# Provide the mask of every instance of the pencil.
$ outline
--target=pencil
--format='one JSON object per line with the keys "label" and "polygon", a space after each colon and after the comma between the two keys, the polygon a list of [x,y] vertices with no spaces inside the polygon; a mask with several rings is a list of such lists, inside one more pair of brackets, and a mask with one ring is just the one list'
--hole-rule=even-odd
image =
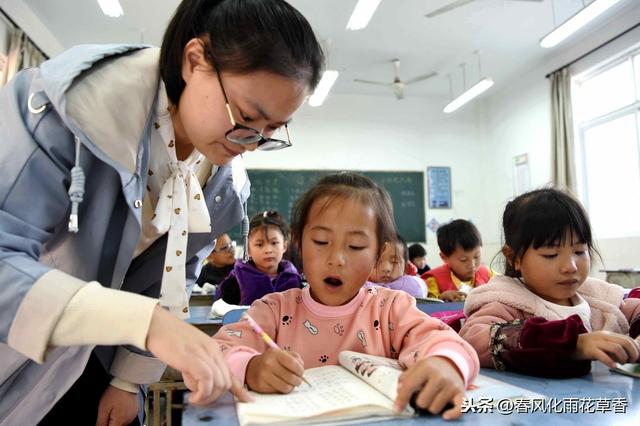
{"label": "pencil", "polygon": [[[252,317],[245,312],[242,316],[247,320],[251,327],[253,331],[263,339],[268,346],[274,349],[281,349],[273,340],[259,325]],[[312,386],[304,377],[300,377],[307,385]]]}

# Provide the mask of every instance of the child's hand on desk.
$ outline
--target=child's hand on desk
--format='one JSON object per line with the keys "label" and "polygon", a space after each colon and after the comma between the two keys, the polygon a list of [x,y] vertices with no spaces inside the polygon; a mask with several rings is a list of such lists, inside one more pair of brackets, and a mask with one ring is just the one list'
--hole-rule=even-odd
{"label": "child's hand on desk", "polygon": [[398,381],[398,393],[393,408],[400,413],[410,401],[413,395],[417,394],[415,401],[417,407],[425,409],[434,414],[439,414],[446,408],[448,404],[453,406],[442,413],[443,419],[448,420],[455,419],[461,416],[461,407],[464,396],[464,381],[455,365],[449,359],[439,356],[435,356],[419,361],[402,373]]}
{"label": "child's hand on desk", "polygon": [[446,302],[457,302],[464,301],[466,298],[466,293],[465,293],[461,291],[453,290],[449,290],[444,292],[440,295],[440,298]]}
{"label": "child's hand on desk", "polygon": [[288,393],[301,384],[304,371],[304,366],[301,358],[297,353],[276,349],[268,348],[265,352],[252,358],[249,362],[247,368],[245,381],[250,389],[262,393]]}
{"label": "child's hand on desk", "polygon": [[597,331],[589,333],[584,333],[579,335],[577,340],[576,349],[573,355],[574,359],[581,360],[597,360],[605,364],[610,368],[615,368],[617,363],[625,364],[623,363],[637,362],[640,356],[640,345],[630,337],[620,334],[604,331]]}
{"label": "child's hand on desk", "polygon": [[147,334],[146,346],[158,359],[181,372],[186,386],[194,393],[190,394],[189,402],[198,405],[207,405],[212,403],[221,395],[229,389],[240,401],[246,402],[252,399],[239,381],[230,373],[228,365],[217,344],[214,340],[201,331],[156,305]]}

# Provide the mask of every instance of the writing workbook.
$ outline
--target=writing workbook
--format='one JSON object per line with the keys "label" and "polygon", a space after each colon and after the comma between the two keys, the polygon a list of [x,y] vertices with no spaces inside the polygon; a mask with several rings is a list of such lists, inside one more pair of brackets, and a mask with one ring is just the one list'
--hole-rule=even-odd
{"label": "writing workbook", "polygon": [[360,419],[379,419],[395,417],[412,417],[415,411],[409,406],[400,415],[395,415],[392,409],[396,394],[397,381],[402,371],[396,360],[348,351],[342,351],[339,357],[340,365],[324,366],[305,370],[304,376],[313,386],[302,384],[289,394],[262,394],[251,392],[256,402],[246,403],[237,402],[238,417],[241,426],[259,424],[313,424],[330,423]]}
{"label": "writing workbook", "polygon": [[[241,426],[268,424],[281,425],[316,424],[379,420],[415,416],[415,410],[409,406],[400,414],[393,414],[393,402],[397,395],[397,381],[403,371],[396,360],[344,350],[339,356],[339,365],[325,366],[305,370],[304,376],[313,386],[302,384],[289,394],[262,394],[250,392],[256,401],[249,403],[236,402],[238,418]],[[478,376],[471,387],[466,393],[466,398],[490,398],[497,402],[501,398],[524,399],[544,399],[546,396],[485,376]]]}

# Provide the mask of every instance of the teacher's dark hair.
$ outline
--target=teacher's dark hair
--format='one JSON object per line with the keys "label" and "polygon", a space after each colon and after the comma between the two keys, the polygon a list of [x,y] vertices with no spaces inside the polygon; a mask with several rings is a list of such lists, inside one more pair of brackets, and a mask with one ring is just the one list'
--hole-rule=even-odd
{"label": "teacher's dark hair", "polygon": [[182,77],[182,61],[184,48],[189,40],[199,36],[206,43],[207,59],[211,64],[213,57],[218,70],[241,74],[258,71],[265,71],[305,83],[311,91],[317,86],[324,64],[324,55],[309,23],[297,10],[283,0],[183,0],[171,20],[164,35],[160,57],[160,73],[166,87],[168,96],[172,103],[177,104],[185,87]]}

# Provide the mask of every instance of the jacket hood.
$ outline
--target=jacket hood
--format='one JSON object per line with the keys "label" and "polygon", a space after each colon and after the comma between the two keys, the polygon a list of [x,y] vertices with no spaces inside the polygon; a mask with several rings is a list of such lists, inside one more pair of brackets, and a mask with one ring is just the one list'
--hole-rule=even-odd
{"label": "jacket hood", "polygon": [[[114,168],[120,175],[123,187],[129,186],[136,174],[141,177],[135,190],[126,196],[131,205],[135,199],[139,199],[144,188],[147,161],[149,136],[160,82],[159,63],[160,49],[144,45],[105,44],[101,45],[82,45],[74,47],[41,65],[41,82],[32,88],[33,102],[30,96],[29,107],[38,109],[50,103],[64,123],[76,138],[76,151],[80,143],[99,159]],[[242,200],[248,199],[250,187],[242,157],[238,156],[225,166],[231,168],[233,187]],[[70,230],[77,233],[77,226],[73,229],[71,225],[84,192],[84,178],[76,156],[77,173],[73,174],[69,192],[72,203],[72,212],[70,218]]]}
{"label": "jacket hood", "polygon": [[159,82],[159,49],[143,45],[112,45],[82,45],[74,47],[41,65],[43,88],[49,101],[72,132],[98,157],[120,171],[135,173],[140,166],[139,147],[151,116]]}

